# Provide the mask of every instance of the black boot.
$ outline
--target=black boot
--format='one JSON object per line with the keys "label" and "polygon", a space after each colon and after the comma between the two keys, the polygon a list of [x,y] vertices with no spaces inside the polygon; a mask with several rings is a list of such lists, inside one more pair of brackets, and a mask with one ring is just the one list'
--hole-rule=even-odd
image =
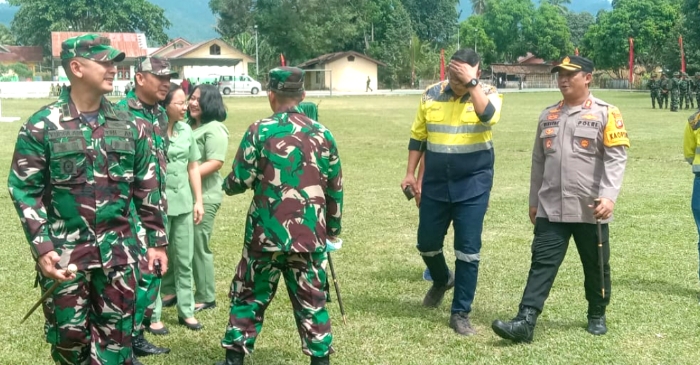
{"label": "black boot", "polygon": [[330,363],[328,354],[327,356],[321,357],[311,357],[311,361],[310,364],[313,365],[329,365]]}
{"label": "black boot", "polygon": [[243,365],[244,363],[244,358],[245,354],[243,353],[232,350],[226,350],[226,360],[221,362],[217,362],[216,365]]}
{"label": "black boot", "polygon": [[429,290],[426,294],[423,301],[423,306],[430,307],[438,307],[442,301],[444,297],[446,291],[452,289],[454,286],[454,282],[455,280],[453,272],[448,271],[448,282],[443,285],[436,285],[433,283]]}
{"label": "black boot", "polygon": [[540,313],[535,308],[523,306],[515,318],[508,322],[503,322],[499,320],[495,320],[492,324],[492,328],[499,337],[517,342],[524,342],[528,343],[532,342],[537,318]]}
{"label": "black boot", "polygon": [[141,357],[152,355],[165,354],[170,352],[170,349],[156,346],[147,341],[142,333],[137,336],[132,338],[132,347],[134,355]]}
{"label": "black boot", "polygon": [[605,314],[605,306],[589,306],[588,313],[588,319],[587,332],[588,332],[594,335],[603,335],[607,333],[606,319]]}

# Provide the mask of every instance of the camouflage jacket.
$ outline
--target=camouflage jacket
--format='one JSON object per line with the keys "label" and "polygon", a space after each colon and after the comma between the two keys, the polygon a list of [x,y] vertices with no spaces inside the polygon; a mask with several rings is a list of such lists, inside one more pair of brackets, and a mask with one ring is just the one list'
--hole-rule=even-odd
{"label": "camouflage jacket", "polygon": [[647,83],[647,88],[652,91],[659,91],[661,87],[661,82],[657,80],[655,80],[650,79]]}
{"label": "camouflage jacket", "polygon": [[137,239],[137,223],[129,211],[132,204],[137,209],[150,246],[163,246],[167,244],[164,225],[165,214],[155,202],[160,200],[158,184],[152,171],[157,167],[155,157],[149,153],[150,139],[140,138],[139,130],[144,129],[132,115],[103,98],[95,124],[89,124],[80,114],[70,99],[70,88],[66,88],[56,102],[44,107],[30,117],[19,131],[8,181],[10,193],[20,218],[34,258],[55,250],[61,257],[59,264],[62,268],[73,262],[80,270],[129,264],[137,262],[140,249]]}
{"label": "camouflage jacket", "polygon": [[167,202],[165,190],[167,159],[167,148],[169,141],[167,134],[168,119],[165,109],[161,106],[157,104],[151,108],[146,108],[136,95],[135,90],[131,90],[124,99],[120,100],[117,105],[123,108],[126,108],[138,119],[145,122],[139,124],[144,128],[139,132],[143,136],[147,136],[150,143],[150,150],[158,162],[155,172],[156,178],[159,184],[161,200],[158,204],[167,212]]}
{"label": "camouflage jacket", "polygon": [[691,89],[691,85],[687,79],[681,79],[679,82],[679,90],[682,92],[687,92]]}
{"label": "camouflage jacket", "polygon": [[342,171],[336,143],[330,131],[321,124],[310,119],[296,107],[255,122],[245,132],[234,160],[231,172],[224,181],[223,188],[227,195],[241,194],[249,188],[254,191],[246,222],[244,244],[248,250],[262,252],[324,252],[327,236],[338,236],[341,232],[341,217],[343,201]]}

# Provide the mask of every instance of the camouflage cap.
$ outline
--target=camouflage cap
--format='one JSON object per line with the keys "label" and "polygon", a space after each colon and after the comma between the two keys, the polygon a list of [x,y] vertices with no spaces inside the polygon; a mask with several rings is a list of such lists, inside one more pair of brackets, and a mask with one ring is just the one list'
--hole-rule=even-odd
{"label": "camouflage cap", "polygon": [[121,62],[125,57],[125,53],[118,50],[112,47],[110,39],[96,34],[84,34],[79,36],[69,38],[64,41],[61,45],[62,50],[60,56],[61,60],[70,59],[76,57],[80,57],[95,61],[110,61]]}
{"label": "camouflage cap", "polygon": [[677,71],[673,73],[673,76],[680,76],[680,73]]}
{"label": "camouflage cap", "polygon": [[178,73],[172,70],[170,63],[167,59],[158,57],[140,57],[137,61],[135,72],[145,72],[150,73],[157,76],[165,76],[169,75],[175,78],[178,78]]}
{"label": "camouflage cap", "polygon": [[304,91],[304,77],[305,73],[302,69],[294,67],[287,67],[283,66],[272,69],[269,73],[269,77],[268,90],[275,92],[290,93],[300,93]]}

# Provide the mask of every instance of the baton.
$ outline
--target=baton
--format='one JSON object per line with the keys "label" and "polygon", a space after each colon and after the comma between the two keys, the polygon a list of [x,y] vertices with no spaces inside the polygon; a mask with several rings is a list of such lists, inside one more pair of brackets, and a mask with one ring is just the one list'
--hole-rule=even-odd
{"label": "baton", "polygon": [[[601,289],[601,293],[603,298],[605,298],[605,292],[604,269],[604,260],[602,236],[602,228],[601,219],[597,217],[596,222],[597,226],[598,246],[598,254],[600,271]],[[594,199],[594,208],[600,204],[600,199]]]}
{"label": "baton", "polygon": [[347,324],[346,319],[346,315],[344,309],[343,303],[342,302],[339,284],[337,279],[336,276],[330,252],[327,252],[327,256],[330,269],[333,281],[338,300],[339,305],[344,324]]}
{"label": "baton", "polygon": [[[32,307],[19,323],[22,324],[38,307],[40,305],[53,293],[61,282],[55,281],[52,285]],[[69,264],[67,270],[69,273],[74,274],[77,272],[77,266],[74,264]]]}

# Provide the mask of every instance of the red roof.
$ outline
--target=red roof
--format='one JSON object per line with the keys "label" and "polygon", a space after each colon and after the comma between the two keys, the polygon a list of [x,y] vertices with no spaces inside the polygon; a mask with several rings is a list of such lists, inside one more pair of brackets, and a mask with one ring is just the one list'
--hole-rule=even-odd
{"label": "red roof", "polygon": [[[121,51],[125,52],[127,58],[135,58],[143,56],[147,56],[147,51],[145,43],[142,49],[139,40],[139,35],[136,33],[117,33],[95,32],[100,35],[109,38],[113,47]],[[67,39],[78,35],[86,34],[86,32],[52,32],[51,35],[52,56],[59,59],[61,51],[61,43]]]}
{"label": "red roof", "polygon": [[0,51],[0,62],[27,62],[40,63],[43,58],[43,52],[42,47],[38,46],[4,46],[3,48],[9,52]]}

